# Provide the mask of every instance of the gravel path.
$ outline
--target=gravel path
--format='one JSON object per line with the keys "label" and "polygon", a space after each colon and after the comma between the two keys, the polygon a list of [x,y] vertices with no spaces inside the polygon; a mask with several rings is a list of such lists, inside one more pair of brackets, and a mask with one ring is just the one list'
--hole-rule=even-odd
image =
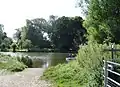
{"label": "gravel path", "polygon": [[41,77],[39,76],[42,76],[44,69],[40,68],[29,68],[25,70],[24,71],[15,73],[16,74],[8,75],[0,76],[0,87],[51,87],[51,85],[47,82],[43,80],[38,79]]}

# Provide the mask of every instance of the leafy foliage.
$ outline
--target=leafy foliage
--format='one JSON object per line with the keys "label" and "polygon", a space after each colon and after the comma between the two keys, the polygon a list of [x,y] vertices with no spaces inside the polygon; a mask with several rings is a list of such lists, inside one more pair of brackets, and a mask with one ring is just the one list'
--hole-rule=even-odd
{"label": "leafy foliage", "polygon": [[[48,21],[42,18],[38,18],[30,20],[26,20],[26,26],[23,27],[19,29],[16,29],[17,31],[14,36],[16,38],[18,46],[22,49],[23,48],[30,48],[32,44],[32,47],[37,48],[35,47],[42,49],[47,48],[58,49],[62,52],[66,52],[70,50],[71,49],[76,51],[77,50],[78,50],[79,45],[85,42],[85,40],[84,35],[86,31],[84,27],[83,29],[82,22],[83,24],[83,19],[80,17],[66,17],[64,16],[59,18],[56,16],[51,15]],[[29,45],[29,47],[25,47],[28,46]],[[29,41],[29,44],[28,43]]]}
{"label": "leafy foliage", "polygon": [[23,47],[28,49],[28,51],[31,46],[32,48],[32,42],[31,41],[26,39],[23,43]]}
{"label": "leafy foliage", "polygon": [[8,51],[9,48],[10,50],[10,45],[11,45],[13,41],[12,40],[9,36],[8,38],[7,35],[4,31],[4,25],[0,24],[0,47],[1,51]]}
{"label": "leafy foliage", "polygon": [[73,17],[73,18],[62,16],[64,17],[58,18],[55,22],[55,28],[53,28],[53,32],[54,31],[51,37],[51,40],[55,47],[61,50],[62,51],[66,50],[69,51],[71,49],[76,51],[77,50],[78,50],[79,45],[85,42],[84,33],[85,35],[86,30],[83,28],[82,23],[83,21],[81,17]]}
{"label": "leafy foliage", "polygon": [[[120,31],[119,27],[120,27],[119,23],[120,24],[119,18],[120,18],[119,12],[120,2],[117,1],[119,0],[114,1],[110,0],[106,1],[107,0],[89,0],[88,13],[87,17],[84,24],[85,28],[86,28],[89,35],[88,34],[88,39],[92,40],[96,40],[99,43],[109,43],[107,42],[117,43],[117,45],[120,41],[119,35]],[[81,0],[84,1],[86,0]]]}
{"label": "leafy foliage", "polygon": [[[80,69],[78,63],[77,63],[73,62],[75,63],[64,64],[62,65],[60,64],[54,67],[51,67],[48,69],[47,70],[44,74],[42,78],[42,79],[46,79],[44,78],[49,79],[51,79],[49,80],[55,81],[55,85],[58,85],[54,87],[78,87],[83,83],[81,83],[83,78],[82,76],[82,79],[80,73],[80,71],[83,69]],[[83,76],[85,77],[87,77],[87,73],[86,72],[86,76]]]}
{"label": "leafy foliage", "polygon": [[103,52],[103,49],[107,47],[107,45],[98,44],[95,42],[89,42],[88,45],[80,46],[80,50],[78,51],[78,55],[76,56],[77,60],[74,61],[67,64],[59,65],[50,68],[46,71],[45,72],[43,76],[43,78],[48,79],[49,79],[55,82],[56,85],[57,83],[57,86],[62,87],[102,87],[103,85],[102,80],[103,80],[102,76],[103,58],[110,58],[110,53],[106,52]]}
{"label": "leafy foliage", "polygon": [[21,57],[17,57],[17,59],[20,63],[21,62],[27,66],[27,67],[32,68],[33,62],[32,64],[32,59],[27,56],[23,56]]}
{"label": "leafy foliage", "polygon": [[7,55],[0,54],[0,62],[1,60],[0,65],[0,69],[4,69],[11,72],[21,71],[25,69],[26,67],[27,69],[27,66],[23,64],[24,63],[18,61],[16,57],[12,57]]}

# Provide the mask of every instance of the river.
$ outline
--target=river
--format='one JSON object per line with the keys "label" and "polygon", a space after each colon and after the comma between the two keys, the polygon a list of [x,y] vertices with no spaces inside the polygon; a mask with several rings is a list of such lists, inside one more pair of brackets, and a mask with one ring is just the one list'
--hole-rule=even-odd
{"label": "river", "polygon": [[1,52],[1,53],[14,56],[19,56],[23,55],[24,57],[26,55],[31,57],[33,62],[33,68],[45,68],[50,66],[54,66],[61,63],[65,63],[66,61],[66,59],[65,59],[68,54],[69,53],[48,53],[34,52],[15,52],[17,53],[9,52]]}

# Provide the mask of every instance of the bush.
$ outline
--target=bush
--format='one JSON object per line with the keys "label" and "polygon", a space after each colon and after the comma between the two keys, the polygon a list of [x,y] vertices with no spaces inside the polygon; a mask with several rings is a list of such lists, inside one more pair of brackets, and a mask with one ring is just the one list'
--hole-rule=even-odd
{"label": "bush", "polygon": [[18,61],[23,63],[30,68],[32,68],[33,62],[32,64],[32,59],[29,58],[29,56],[23,56],[21,57],[17,57]]}
{"label": "bush", "polygon": [[57,86],[58,87],[102,87],[103,85],[102,71],[104,70],[102,70],[103,64],[103,58],[106,59],[110,58],[110,52],[103,52],[103,49],[108,47],[107,46],[107,45],[98,44],[94,42],[89,42],[88,45],[80,46],[80,48],[77,55],[76,60],[67,64],[62,64],[61,66],[61,64],[54,67],[52,67],[46,70],[44,73],[42,78],[51,80],[52,78],[52,80]]}
{"label": "bush", "polygon": [[75,63],[77,62],[72,62],[68,64],[60,64],[54,67],[49,67],[51,68],[47,69],[48,70],[44,72],[46,73],[44,73],[42,78],[45,79],[50,79],[56,83],[57,87],[78,87],[81,83],[79,82],[82,82],[82,78],[80,81],[80,78],[77,77],[80,76],[79,70],[80,71],[83,69],[80,69],[78,64]]}
{"label": "bush", "polygon": [[23,64],[15,60],[10,60],[10,61],[3,63],[1,61],[0,65],[0,69],[7,69],[8,71],[15,72],[21,71],[25,69],[26,68],[28,67]]}
{"label": "bush", "polygon": [[15,72],[20,71],[21,71],[25,69],[26,67],[27,69],[27,66],[21,62],[18,61],[16,57],[12,57],[8,55],[6,55],[0,54],[0,69],[3,69],[13,72],[17,71]]}

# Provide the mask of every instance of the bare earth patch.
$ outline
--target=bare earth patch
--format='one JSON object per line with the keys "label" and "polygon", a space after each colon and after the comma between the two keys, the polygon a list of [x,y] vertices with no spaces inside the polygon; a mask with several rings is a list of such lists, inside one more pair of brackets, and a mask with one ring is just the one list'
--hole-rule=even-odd
{"label": "bare earth patch", "polygon": [[24,71],[15,73],[16,74],[8,75],[0,76],[0,87],[51,87],[50,83],[43,80],[40,80],[40,76],[42,76],[44,69],[40,68],[29,68],[25,70]]}

